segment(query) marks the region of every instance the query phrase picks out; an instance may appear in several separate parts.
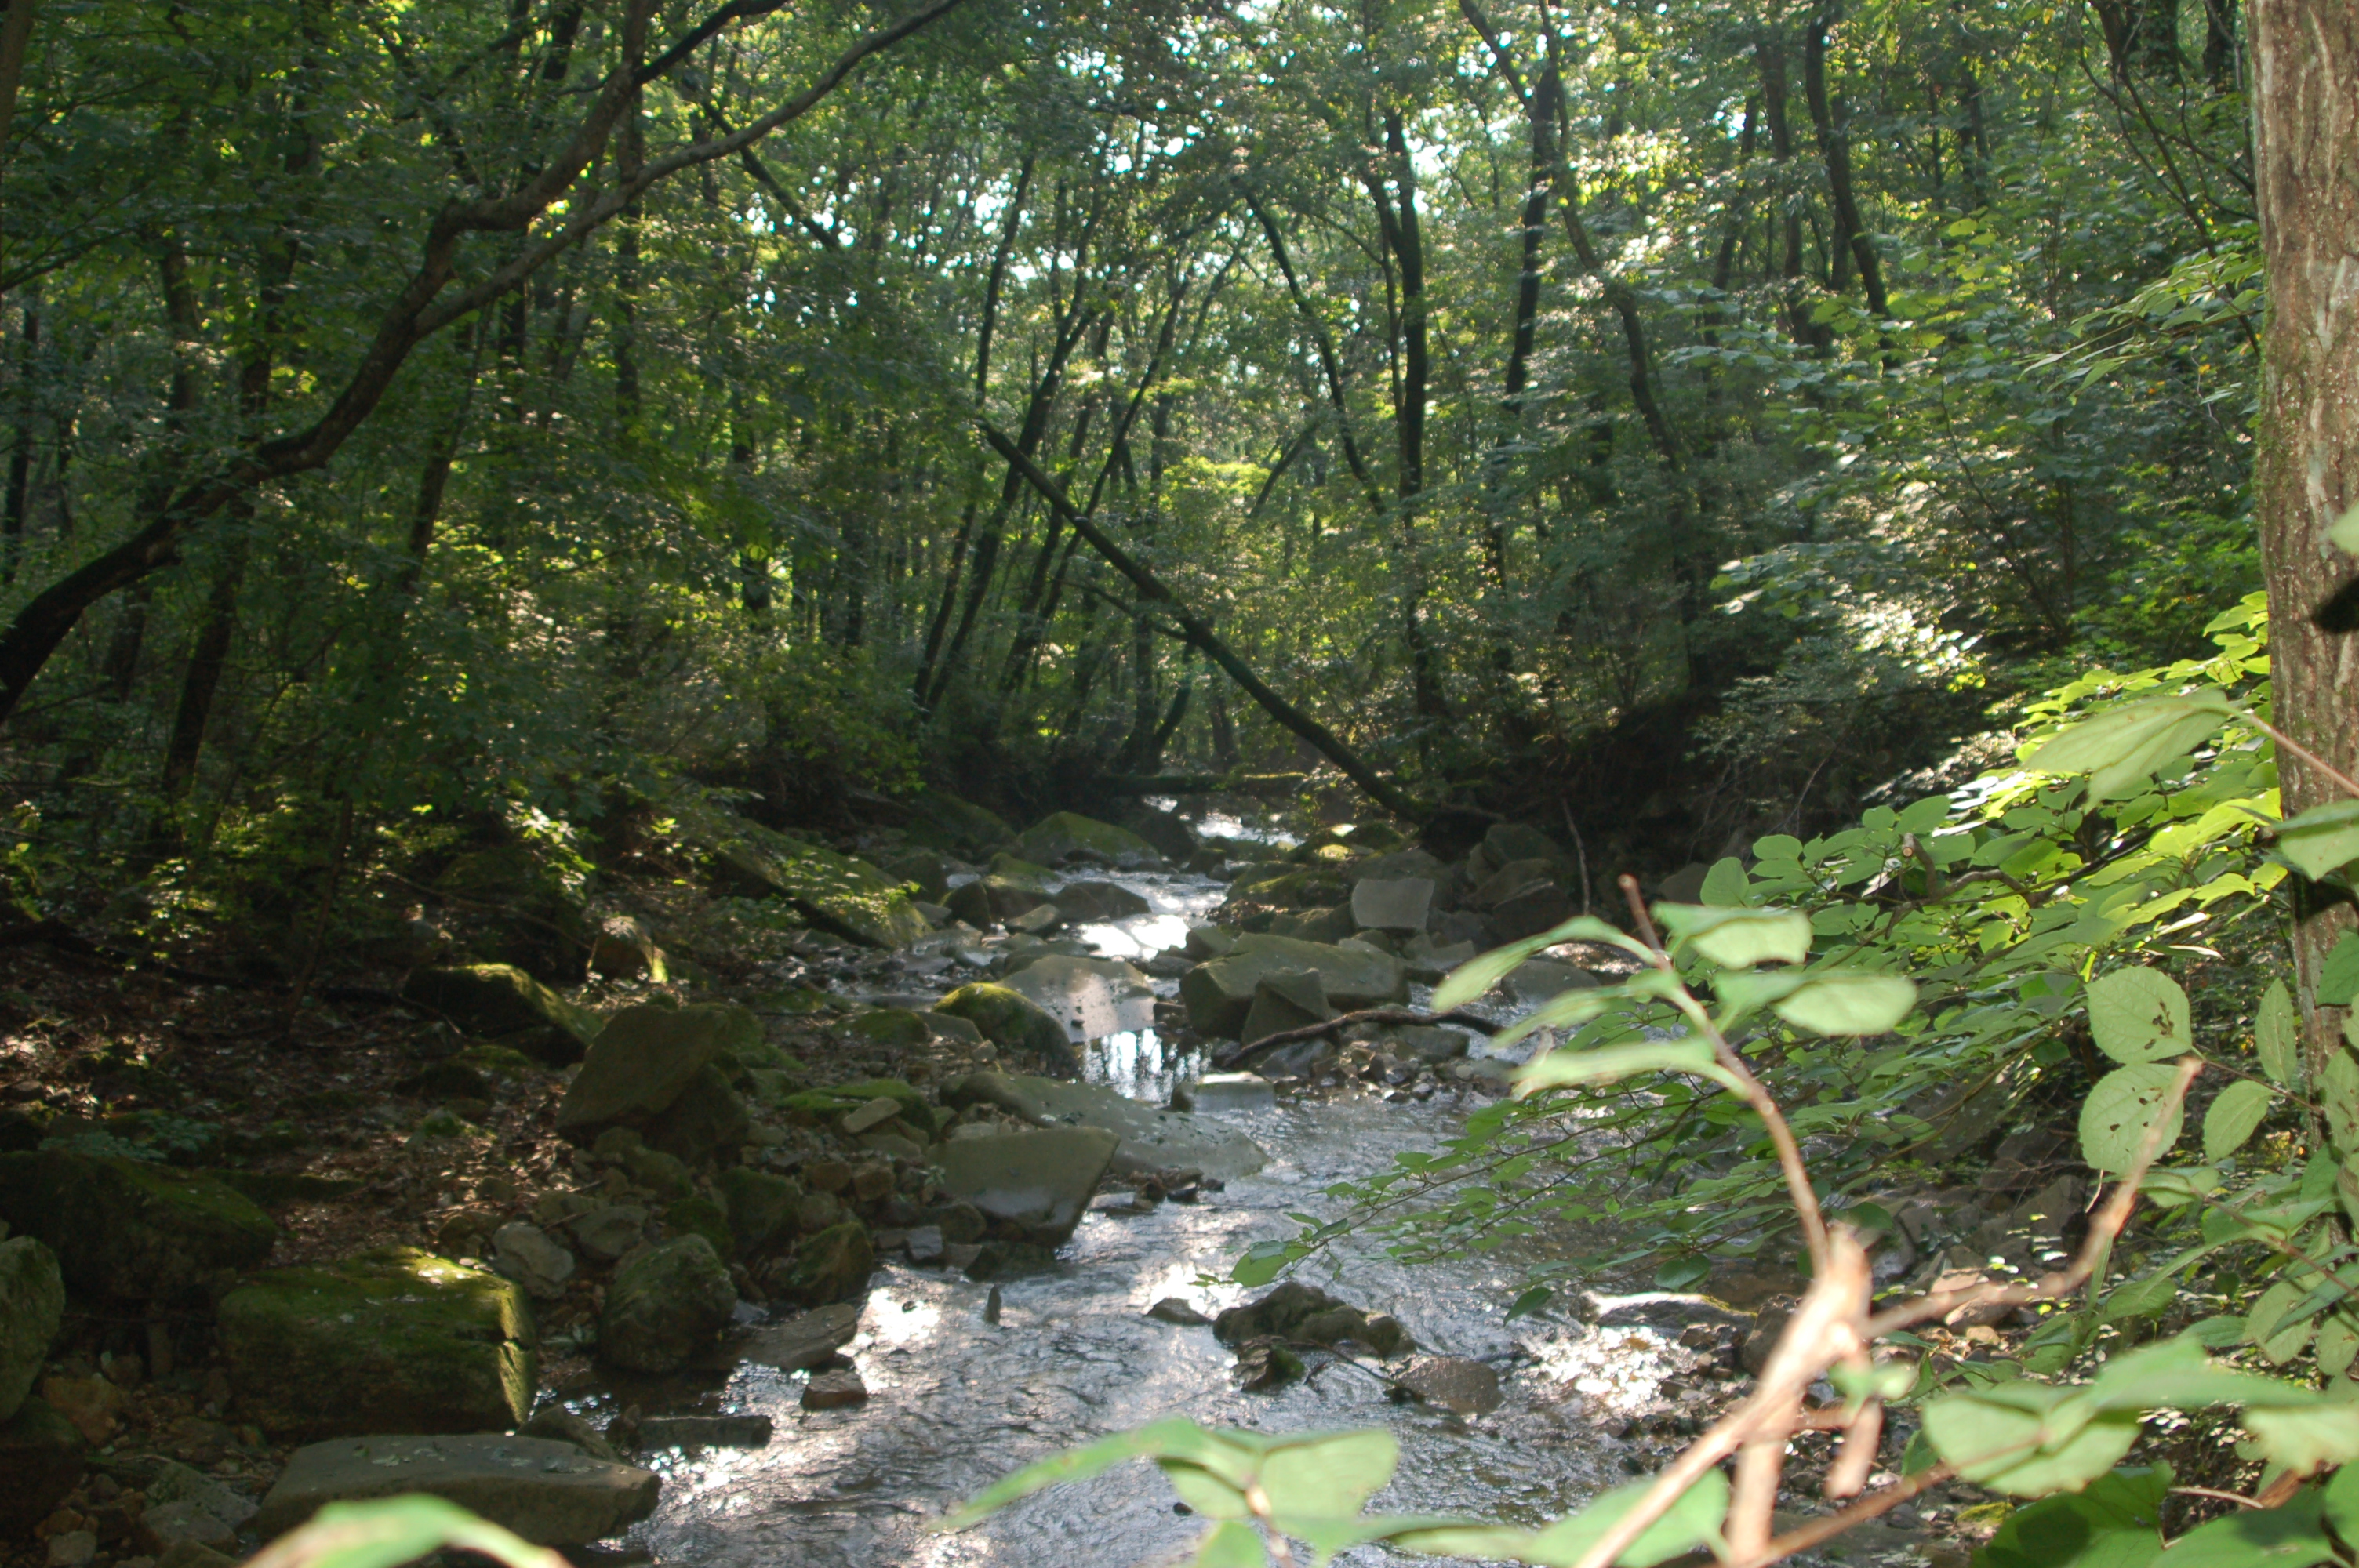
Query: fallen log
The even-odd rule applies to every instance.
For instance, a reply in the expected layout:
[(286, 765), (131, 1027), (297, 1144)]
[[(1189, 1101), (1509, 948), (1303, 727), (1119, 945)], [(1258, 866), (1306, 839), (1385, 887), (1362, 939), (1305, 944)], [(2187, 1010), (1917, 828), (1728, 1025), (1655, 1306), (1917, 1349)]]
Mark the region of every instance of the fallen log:
[(1403, 1007), (1381, 1007), (1341, 1014), (1334, 1018), (1264, 1036), (1253, 1043), (1215, 1057), (1215, 1064), (1224, 1068), (1235, 1066), (1281, 1045), (1328, 1035), (1344, 1025), (1361, 1022), (1405, 1023), (1425, 1025), (1450, 1023), (1466, 1027), (1487, 1035), (1504, 1026), (1459, 1009), (1438, 1014)]

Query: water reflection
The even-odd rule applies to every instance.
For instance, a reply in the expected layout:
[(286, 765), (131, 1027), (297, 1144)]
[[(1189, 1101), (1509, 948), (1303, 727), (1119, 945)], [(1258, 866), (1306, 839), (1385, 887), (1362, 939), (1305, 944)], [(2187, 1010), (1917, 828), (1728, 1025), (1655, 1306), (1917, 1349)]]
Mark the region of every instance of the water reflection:
[(1088, 1043), (1083, 1066), (1085, 1081), (1108, 1086), (1127, 1098), (1156, 1105), (1168, 1105), (1177, 1082), (1201, 1076), (1206, 1068), (1209, 1053), (1201, 1046), (1182, 1047), (1164, 1041), (1156, 1030), (1151, 1028), (1112, 1033)]

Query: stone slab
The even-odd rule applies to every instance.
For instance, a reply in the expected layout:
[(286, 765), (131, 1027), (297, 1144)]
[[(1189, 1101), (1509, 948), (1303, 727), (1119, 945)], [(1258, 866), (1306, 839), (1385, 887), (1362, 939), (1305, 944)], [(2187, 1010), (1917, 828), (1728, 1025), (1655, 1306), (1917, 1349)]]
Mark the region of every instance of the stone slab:
[(824, 1363), (858, 1334), (859, 1308), (847, 1303), (821, 1306), (792, 1319), (756, 1328), (739, 1349), (742, 1359), (788, 1371), (805, 1369)]
[(954, 1104), (989, 1103), (1038, 1126), (1100, 1127), (1120, 1139), (1111, 1167), (1116, 1174), (1126, 1175), (1172, 1168), (1193, 1169), (1223, 1182), (1251, 1174), (1266, 1165), (1266, 1154), (1254, 1141), (1235, 1130), (1184, 1113), (1161, 1108), (1129, 1099), (1108, 1087), (1038, 1077), (985, 1072), (972, 1075), (951, 1087), (947, 1098)]
[(1350, 908), (1358, 927), (1391, 931), (1413, 932), (1425, 930), (1432, 910), (1437, 887), (1432, 878), (1364, 879), (1353, 886)]
[(1021, 1239), (1046, 1245), (1059, 1244), (1071, 1236), (1114, 1156), (1120, 1141), (1114, 1133), (1093, 1127), (1065, 1127), (959, 1140), (943, 1146), (939, 1161), (944, 1192), (956, 1200), (969, 1203), (999, 1226), (1018, 1231)]
[(506, 1435), (400, 1435), (334, 1440), (298, 1449), (255, 1515), (255, 1526), (267, 1538), (300, 1524), (325, 1504), (424, 1491), (459, 1504), (536, 1543), (548, 1546), (583, 1545), (612, 1537), (653, 1511), (661, 1482), (652, 1471), (593, 1458), (568, 1443)]

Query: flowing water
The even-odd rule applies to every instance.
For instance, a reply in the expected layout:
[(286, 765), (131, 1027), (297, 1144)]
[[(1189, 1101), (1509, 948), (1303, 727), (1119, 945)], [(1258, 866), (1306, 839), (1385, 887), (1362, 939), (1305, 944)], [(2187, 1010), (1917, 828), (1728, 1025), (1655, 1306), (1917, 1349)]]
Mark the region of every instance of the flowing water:
[[(1269, 1432), (1390, 1424), (1403, 1441), (1401, 1472), (1376, 1509), (1535, 1521), (1564, 1513), (1622, 1475), (1620, 1446), (1593, 1424), (1603, 1413), (1654, 1404), (1661, 1379), (1687, 1358), (1662, 1331), (1503, 1320), (1519, 1281), (1503, 1266), (1407, 1267), (1358, 1242), (1315, 1261), (1303, 1277), (1367, 1311), (1396, 1314), (1427, 1351), (1487, 1359), (1504, 1375), (1507, 1402), (1495, 1414), (1469, 1420), (1389, 1398), (1373, 1373), (1345, 1361), (1318, 1366), (1307, 1382), (1272, 1393), (1240, 1393), (1209, 1327), (1178, 1327), (1143, 1315), (1158, 1298), (1181, 1296), (1208, 1316), (1246, 1296), (1222, 1277), (1251, 1240), (1293, 1233), (1292, 1213), (1322, 1208), (1327, 1184), (1390, 1167), (1393, 1156), (1447, 1138), (1465, 1111), (1446, 1094), (1420, 1106), (1351, 1097), (1228, 1117), (1268, 1151), (1268, 1168), (1193, 1205), (1168, 1201), (1140, 1214), (1090, 1213), (1051, 1271), (1002, 1281), (999, 1322), (984, 1321), (990, 1286), (897, 1260), (875, 1271), (852, 1357), (872, 1394), (864, 1407), (811, 1413), (799, 1409), (800, 1376), (742, 1365), (721, 1384), (680, 1392), (679, 1409), (770, 1414), (776, 1433), (766, 1449), (664, 1454), (667, 1483), (659, 1510), (633, 1538), (660, 1560), (724, 1568), (759, 1564), (1056, 1564), (1062, 1568), (1127, 1568), (1181, 1557), (1203, 1524), (1175, 1511), (1169, 1487), (1144, 1463), (1038, 1496), (955, 1536), (935, 1532), (930, 1521), (1025, 1463), (1167, 1416)], [(1223, 895), (1220, 884), (1194, 875), (1125, 875), (1116, 879), (1150, 900), (1154, 913), (1079, 933), (1108, 957), (1144, 957), (1177, 943)], [(1086, 1072), (1128, 1095), (1158, 1101), (1202, 1063), (1140, 1028), (1091, 1042)], [(1364, 1564), (1392, 1560), (1381, 1546), (1343, 1559)]]

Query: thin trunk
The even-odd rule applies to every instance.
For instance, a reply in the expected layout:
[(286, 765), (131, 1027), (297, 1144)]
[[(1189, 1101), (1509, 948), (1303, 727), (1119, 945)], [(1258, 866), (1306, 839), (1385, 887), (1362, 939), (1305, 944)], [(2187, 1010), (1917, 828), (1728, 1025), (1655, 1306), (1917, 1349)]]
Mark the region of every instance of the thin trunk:
[(1796, 343), (1821, 353), (1832, 345), (1832, 330), (1813, 319), (1803, 278), (1801, 211), (1794, 175), (1795, 150), (1788, 111), (1788, 87), (1785, 43), (1780, 38), (1764, 38), (1756, 49), (1762, 77), (1765, 113), (1771, 139), (1779, 219), (1779, 265), (1788, 330)]
[(1320, 359), (1329, 401), (1337, 427), (1339, 442), (1349, 468), (1366, 492), (1372, 512), (1381, 512), (1383, 506), (1368, 468), (1353, 434), (1340, 361), (1328, 330), (1305, 295), (1282, 235), (1265, 208), (1249, 192), (1246, 200), (1263, 231), (1298, 313), (1313, 340)]
[(237, 624), (237, 606), (247, 554), (246, 541), (234, 541), (215, 577), (203, 619), (190, 646), (161, 769), (160, 790), (167, 801), (179, 802), (186, 797), (195, 778), (210, 719)]
[(0, 18), (0, 172), (5, 172), (5, 157), (36, 9), (36, 0), (8, 0), (5, 16)]
[(1395, 531), (1404, 640), (1409, 656), (1414, 708), (1425, 719), (1447, 719), (1450, 711), (1440, 684), (1438, 663), (1425, 622), (1423, 573), (1418, 543), (1418, 516), (1424, 490), (1425, 433), (1429, 409), (1430, 366), (1430, 326), (1425, 291), (1425, 263), (1413, 161), (1406, 144), (1404, 120), (1397, 110), (1385, 114), (1386, 149), (1389, 157), (1390, 193), (1384, 174), (1370, 166), (1363, 176), (1377, 212), (1386, 247), (1397, 267), (1400, 291), (1395, 410), (1397, 453)]
[(1855, 262), (1868, 303), (1878, 322), (1890, 319), (1891, 311), (1877, 254), (1864, 224), (1855, 198), (1850, 161), (1850, 130), (1843, 100), (1828, 91), (1825, 70), (1828, 34), (1839, 18), (1840, 6), (1829, 5), (1815, 13), (1807, 29), (1805, 42), (1805, 81), (1806, 95), (1825, 167), (1835, 219), (1835, 232), (1830, 245), (1836, 258), (1837, 289), (1841, 288), (1842, 269)]
[(1008, 460), (1010, 468), (1032, 486), (1100, 556), (1132, 582), (1142, 602), (1164, 605), (1187, 637), (1244, 688), (1274, 719), (1324, 755), (1376, 803), (1402, 816), (1421, 820), (1427, 814), (1422, 805), (1377, 773), (1327, 729), (1281, 697), (1252, 671), (1204, 621), (1185, 610), (1155, 575), (1070, 504), (1060, 489), (1016, 443), (993, 427), (983, 425), (984, 438)]
[(38, 297), (29, 291), (23, 309), (16, 367), (17, 394), (14, 438), (7, 471), (5, 502), (0, 502), (0, 585), (14, 583), (23, 546), (37, 414), (35, 386), (39, 335)]
[[(2359, 255), (2359, 186), (2349, 178), (2354, 146), (2359, 148), (2359, 10), (2344, 0), (2254, 0), (2248, 8), (2257, 202), (2270, 307), (2264, 338), (2260, 445), (2254, 482), (2270, 604), (2275, 720), (2302, 745), (2344, 773), (2359, 773), (2359, 557), (2330, 543), (2328, 529), (2359, 507), (2359, 291), (2350, 283), (2351, 256)], [(2317, 989), (2328, 953), (2359, 928), (2348, 892), (2296, 879), (2292, 937), (2297, 994), (2306, 1022), (2313, 1084), (2343, 1044), (2351, 1009), (2320, 1005)], [(2320, 770), (2281, 748), (2278, 758), (2283, 805), (2288, 816), (2343, 795)]]

